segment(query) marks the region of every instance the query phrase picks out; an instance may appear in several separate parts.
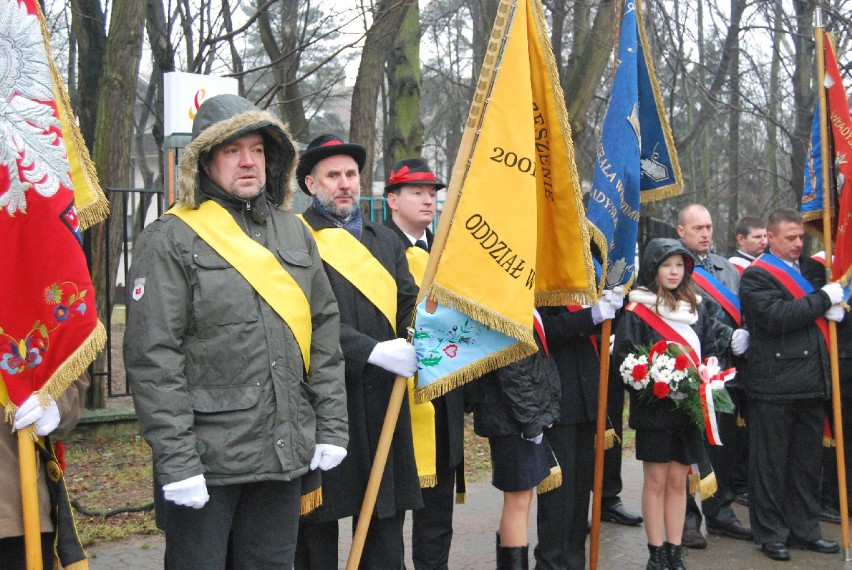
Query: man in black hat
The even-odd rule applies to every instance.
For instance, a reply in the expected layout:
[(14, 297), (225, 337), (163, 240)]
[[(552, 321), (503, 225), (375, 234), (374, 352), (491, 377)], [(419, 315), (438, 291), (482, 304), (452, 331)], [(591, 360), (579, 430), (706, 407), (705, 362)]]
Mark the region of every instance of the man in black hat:
[[(464, 399), (461, 390), (454, 390), (429, 402), (412, 406), (412, 430), (424, 508), (413, 512), (412, 545), (412, 557), (415, 570), (447, 570), (453, 531), (452, 524), (455, 482), (459, 482), (459, 498), (463, 497), (463, 443)], [(437, 179), (423, 158), (411, 158), (398, 161), (392, 168), (385, 191), (390, 216), (384, 224), (396, 232), (405, 248), (410, 270), (417, 284), (421, 283), (434, 237), (430, 228), (437, 212), (438, 191), (446, 186)], [(409, 390), (413, 390), (413, 381), (409, 381)]]
[[(414, 347), (404, 339), (416, 302), (417, 289), (408, 267), (403, 245), (389, 228), (363, 220), (358, 205), (360, 190), (360, 170), (365, 163), (366, 151), (362, 146), (344, 142), (336, 135), (322, 135), (312, 141), (301, 155), (296, 175), (299, 187), (314, 198), (303, 217), (318, 243), (320, 254), (340, 308), (341, 324), (340, 344), (345, 358), (345, 374), (350, 426), (348, 455), (339, 466), (323, 474), (323, 506), (306, 517), (300, 532), (296, 568), (326, 569), (338, 567), (338, 519), (352, 516), (355, 528), (395, 377), (411, 377), (418, 367)], [(414, 455), (408, 401), (403, 401), (362, 555), (361, 568), (404, 569), (403, 524), (405, 511), (420, 508), (422, 503)]]

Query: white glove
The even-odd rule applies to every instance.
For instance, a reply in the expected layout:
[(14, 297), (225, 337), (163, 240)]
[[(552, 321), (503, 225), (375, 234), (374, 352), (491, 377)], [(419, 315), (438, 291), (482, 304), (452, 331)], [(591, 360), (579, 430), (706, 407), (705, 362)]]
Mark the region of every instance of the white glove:
[(624, 297), (624, 290), (623, 286), (617, 286), (612, 289), (604, 291), (603, 295), (609, 302), (613, 309), (618, 310), (623, 307)]
[(537, 445), (541, 444), (543, 440), (543, 433), (539, 433), (539, 434), (531, 438), (527, 438), (522, 436), (522, 438), (533, 443)]
[(842, 305), (836, 304), (824, 313), (825, 318), (832, 321), (839, 322), (843, 319), (845, 315), (845, 311)]
[(347, 449), (334, 445), (321, 443), (316, 445), (314, 456), (310, 463), (310, 469), (312, 470), (318, 467), (323, 471), (331, 469), (340, 464), (347, 454)]
[(163, 485), (164, 498), (178, 505), (200, 509), (208, 502), (209, 496), (207, 491), (206, 482), (203, 473), (195, 476), (179, 481)]
[(367, 360), (369, 363), (382, 368), (388, 371), (407, 378), (413, 376), (417, 369), (418, 362), (414, 346), (404, 339), (398, 338), (388, 341), (379, 342), (372, 351)]
[(823, 286), (821, 289), (823, 291), (829, 296), (831, 304), (836, 305), (844, 301), (844, 296), (843, 287), (837, 282), (832, 282)]
[(615, 336), (616, 335), (612, 334), (609, 339), (609, 351), (610, 355), (612, 355), (614, 348)]
[(46, 436), (56, 429), (60, 421), (60, 413), (56, 402), (48, 396), (51, 401), (47, 408), (42, 407), (39, 398), (39, 394), (33, 393), (17, 410), (14, 417), (14, 429), (20, 430), (32, 424), (36, 426), (36, 434), (40, 436)]
[(612, 295), (610, 291), (605, 291), (601, 297), (593, 307), (591, 313), (594, 324), (599, 324), (605, 320), (614, 319), (616, 310), (611, 303), (608, 297)]
[(731, 343), (731, 347), (733, 354), (738, 356), (744, 354), (747, 350), (749, 346), (750, 334), (746, 329), (737, 329), (732, 333)]

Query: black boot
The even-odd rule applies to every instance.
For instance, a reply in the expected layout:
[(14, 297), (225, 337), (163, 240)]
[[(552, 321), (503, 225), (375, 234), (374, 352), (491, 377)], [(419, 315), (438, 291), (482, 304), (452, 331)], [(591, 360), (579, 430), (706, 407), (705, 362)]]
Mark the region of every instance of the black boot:
[(648, 562), (646, 566), (646, 570), (667, 570), (669, 567), (667, 561), (666, 551), (664, 546), (656, 546), (648, 544), (650, 555)]
[(496, 537), (496, 552), (497, 570), (528, 570), (528, 546), (518, 547), (504, 547), (500, 545), (499, 532)]
[(685, 560), (684, 556), (686, 551), (682, 545), (675, 545), (667, 542), (664, 544), (668, 561), (668, 568), (671, 570), (686, 570)]

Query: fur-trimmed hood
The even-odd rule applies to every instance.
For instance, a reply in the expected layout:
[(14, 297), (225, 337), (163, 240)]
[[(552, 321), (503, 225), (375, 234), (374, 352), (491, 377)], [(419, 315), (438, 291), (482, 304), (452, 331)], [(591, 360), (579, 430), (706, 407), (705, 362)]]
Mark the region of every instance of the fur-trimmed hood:
[(266, 162), (266, 185), (264, 189), (268, 202), (281, 209), (288, 209), (291, 204), (294, 190), (292, 184), (297, 163), (294, 143), (286, 125), (268, 111), (261, 110), (244, 98), (234, 95), (220, 95), (206, 100), (201, 104), (193, 123), (192, 141), (186, 146), (179, 162), (178, 195), (176, 203), (185, 207), (196, 208), (202, 200), (199, 195), (201, 171), (199, 165), (200, 160), (205, 160), (213, 148), (254, 131), (259, 131), (263, 137)]

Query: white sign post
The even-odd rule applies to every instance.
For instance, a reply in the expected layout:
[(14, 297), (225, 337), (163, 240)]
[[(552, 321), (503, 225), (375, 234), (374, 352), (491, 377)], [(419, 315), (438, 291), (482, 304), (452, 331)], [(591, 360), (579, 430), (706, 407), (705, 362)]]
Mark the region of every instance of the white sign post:
[(200, 105), (205, 99), (222, 94), (238, 94), (238, 81), (234, 78), (228, 78), (180, 72), (169, 72), (164, 75), (164, 133), (166, 137), (173, 135), (191, 135), (193, 121)]

